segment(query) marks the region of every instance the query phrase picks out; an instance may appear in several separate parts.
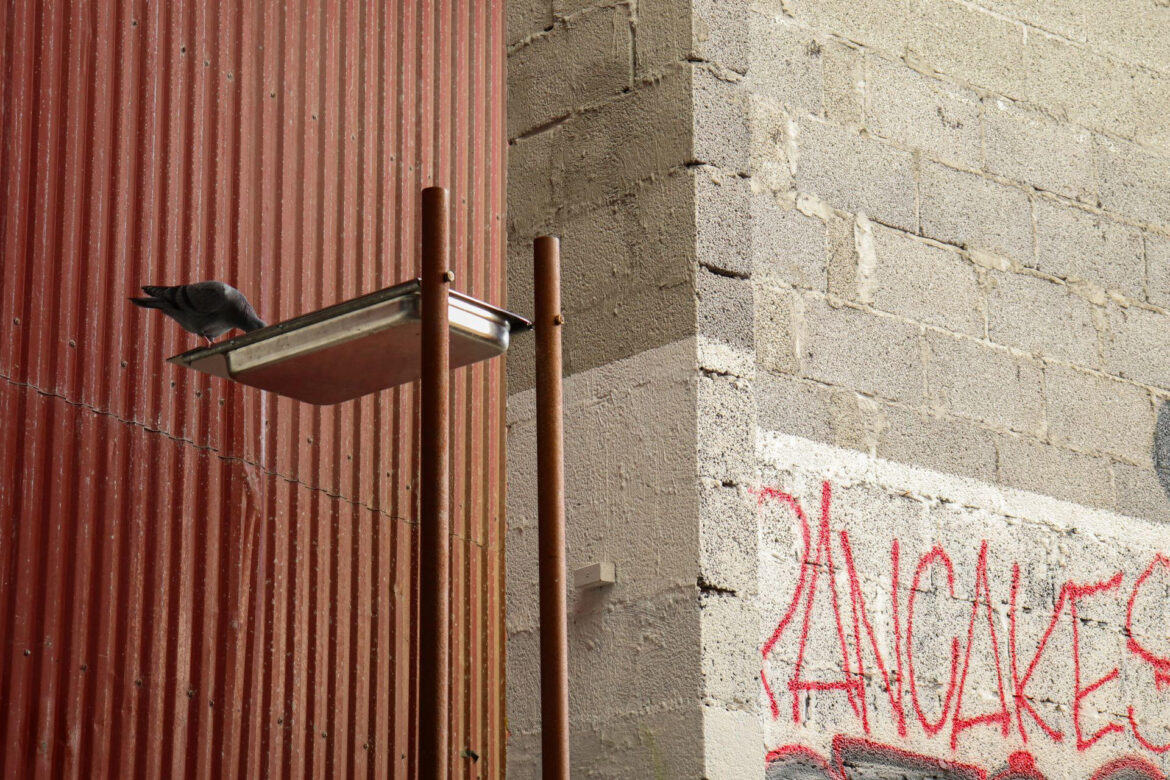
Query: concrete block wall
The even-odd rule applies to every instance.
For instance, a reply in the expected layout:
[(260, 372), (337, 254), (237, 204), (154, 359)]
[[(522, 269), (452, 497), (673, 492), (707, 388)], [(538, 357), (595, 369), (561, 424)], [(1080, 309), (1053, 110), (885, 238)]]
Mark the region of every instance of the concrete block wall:
[[(509, 72), (509, 291), (513, 304), (531, 303), (531, 239), (545, 233), (560, 235), (565, 250), (589, 262), (566, 263), (563, 294), (566, 315), (576, 326), (566, 330), (565, 359), (569, 373), (576, 373), (693, 335), (694, 176), (691, 171), (694, 135), (689, 107), (695, 68), (688, 60), (691, 21), (688, 8), (672, 0), (647, 0), (641, 3), (556, 0), (516, 0), (508, 4)], [(531, 371), (513, 370), (509, 382), (513, 392), (532, 385)], [(511, 363), (531, 365), (527, 352)]]
[[(509, 305), (519, 311), (532, 311), (532, 238), (543, 233), (561, 236), (563, 259), (566, 463), (569, 584), (574, 570), (603, 560), (616, 564), (618, 584), (595, 591), (569, 590), (571, 747), (574, 777), (696, 777), (703, 767), (701, 637), (698, 597), (699, 507), (695, 442), (698, 386), (695, 377), (695, 194), (700, 182), (692, 167), (695, 131), (690, 106), (696, 67), (691, 61), (691, 9), (672, 0), (593, 2), (586, 0), (515, 0), (508, 3), (509, 69)], [(540, 777), (540, 763), (533, 338), (519, 337), (509, 357), (509, 481), (507, 538), (508, 768), (510, 777)]]
[[(840, 776), (845, 764), (878, 776), (975, 776), (1036, 768), (1048, 778), (1167, 771), (1164, 685), (1170, 557), (1170, 412), (1170, 315), (1170, 6), (1155, 0), (866, 0), (633, 0), (618, 2), (514, 2), (509, 5), (510, 305), (529, 308), (531, 236), (560, 234), (565, 257), (567, 437), (581, 464), (570, 472), (570, 567), (619, 556), (618, 585), (601, 593), (572, 593), (574, 773), (628, 777)], [(510, 769), (535, 777), (539, 736), (534, 681), (535, 549), (531, 462), (531, 345), (519, 340), (510, 361), (509, 646)], [(905, 636), (909, 590), (919, 591), (915, 621), (974, 653), (961, 684), (947, 678), (950, 645)], [(1006, 687), (1007, 717), (967, 727), (967, 712), (991, 714), (1010, 661), (1035, 660), (1034, 683)], [(800, 504), (815, 535), (828, 505), (822, 487), (836, 490), (825, 560), (802, 538), (794, 507)], [(807, 600), (813, 569), (837, 583), (838, 606)], [(852, 535), (856, 586), (845, 575), (840, 530)], [(1052, 625), (1094, 625), (1081, 637), (1043, 638)], [(922, 674), (916, 702), (908, 690), (910, 653)], [(899, 586), (891, 584), (891, 548), (903, 549)], [(1145, 621), (1134, 646), (1127, 598)], [(1059, 741), (1040, 728), (1022, 701), (1062, 733)], [(870, 604), (876, 637), (855, 620)], [(803, 690), (800, 676), (837, 685)], [(930, 584), (910, 585), (923, 560)], [(938, 561), (951, 560), (954, 592)]]
[[(788, 0), (752, 3), (736, 34), (724, 28), (722, 38), (746, 41), (747, 69), (737, 46), (708, 50), (723, 96), (695, 102), (697, 125), (707, 104), (737, 102), (746, 107), (749, 165), (698, 158), (712, 180), (738, 182), (696, 202), (696, 224), (713, 227), (715, 256), (748, 243), (749, 268), (699, 254), (699, 372), (721, 391), (698, 394), (700, 490), (740, 491), (740, 502), (702, 510), (701, 534), (737, 529), (746, 506), (757, 516), (757, 580), (752, 587), (723, 585), (719, 570), (703, 575), (719, 586), (720, 613), (700, 613), (724, 642), (705, 663), (705, 709), (756, 714), (776, 778), (842, 762), (870, 772), (954, 776), (1032, 766), (1048, 777), (1089, 777), (1120, 755), (1131, 772), (1166, 771), (1159, 662), (1132, 650), (1125, 608), (1147, 566), (1160, 572), (1170, 541), (1170, 502), (1159, 478), (1155, 419), (1170, 390), (1159, 329), (1170, 327), (1160, 252), (1170, 231), (1170, 209), (1153, 181), (1170, 173), (1170, 146), (1155, 116), (1170, 109), (1170, 70), (1154, 45), (1072, 24), (1094, 10), (1080, 2), (1059, 25), (1045, 3), (1015, 5), (928, 0), (867, 3)], [(1049, 650), (1043, 685), (999, 688), (1016, 654), (1047, 647), (1046, 625), (1061, 608), (1061, 591), (1101, 595), (1093, 656)], [(931, 637), (909, 637), (904, 596), (917, 567), (944, 558), (952, 564), (954, 588), (933, 574), (928, 608), (913, 616)], [(882, 679), (875, 662), (912, 657), (925, 669), (930, 705), (888, 698), (914, 680), (909, 668)], [(720, 334), (729, 300), (753, 301), (752, 340)], [(1170, 29), (1170, 10), (1137, 1), (1112, 4), (1110, 14)], [(1036, 707), (1062, 736), (1057, 741), (1024, 716), (986, 707), (1001, 696)], [(809, 566), (834, 580), (829, 555), (838, 569), (831, 603), (813, 600)], [(724, 680), (732, 659), (742, 659), (738, 683), (757, 673), (758, 698)], [(955, 636), (964, 683), (948, 679), (949, 646), (939, 636)], [(853, 536), (857, 578), (848, 580), (841, 531)], [(755, 750), (761, 732), (743, 727), (731, 752)], [(868, 604), (880, 614), (873, 644), (858, 619)], [(752, 449), (755, 462), (743, 464), (710, 439)], [(967, 618), (980, 603), (980, 576), (990, 637)], [(1008, 607), (1017, 570), (1021, 604), (1030, 604), (1027, 620)], [(890, 551), (902, 549), (901, 585), (891, 586)], [(968, 678), (966, 659), (978, 647), (993, 651)], [(804, 550), (795, 505), (804, 506), (812, 539)], [(1164, 625), (1170, 601), (1151, 609), (1151, 627)], [(704, 296), (703, 269), (720, 275)], [(741, 219), (706, 220), (705, 214), (730, 211)], [(1082, 688), (1101, 679), (1095, 700)], [(821, 487), (845, 491), (833, 502)], [(733, 776), (710, 764), (707, 776)], [(1108, 538), (1084, 519), (1099, 518)]]
[[(1145, 31), (1170, 31), (1170, 10), (1151, 2), (1091, 3), (1008, 2), (787, 0), (754, 3), (744, 32), (751, 54), (742, 80), (723, 84), (752, 106), (751, 218), (736, 226), (751, 237), (757, 322), (755, 355), (767, 355), (767, 384), (784, 387), (785, 414), (816, 439), (1119, 511), (1170, 518), (1153, 465), (1154, 418), (1170, 387), (1165, 248), (1170, 232), (1170, 143), (1161, 117), (1170, 105), (1170, 74), (1164, 40)], [(1052, 469), (1029, 469), (1032, 460), (1054, 464)]]

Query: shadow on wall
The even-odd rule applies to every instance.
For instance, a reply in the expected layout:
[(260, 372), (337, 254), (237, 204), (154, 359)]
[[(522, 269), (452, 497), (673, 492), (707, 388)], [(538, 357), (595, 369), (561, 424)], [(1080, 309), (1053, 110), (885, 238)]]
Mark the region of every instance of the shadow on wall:
[(1170, 400), (1162, 402), (1158, 412), (1155, 432), (1153, 457), (1155, 470), (1159, 481), (1164, 490), (1170, 498)]

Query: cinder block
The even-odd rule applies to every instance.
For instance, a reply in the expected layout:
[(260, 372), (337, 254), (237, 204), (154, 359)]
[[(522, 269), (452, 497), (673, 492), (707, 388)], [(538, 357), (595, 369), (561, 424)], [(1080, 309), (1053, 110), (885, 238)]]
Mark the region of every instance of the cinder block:
[(567, 374), (584, 371), (695, 335), (696, 307), (693, 283), (689, 278), (646, 288), (635, 288), (606, 299), (595, 307), (581, 311), (565, 309), (567, 320), (564, 336), (565, 368)]
[[(1094, 0), (1093, 10), (1079, 20), (1093, 31), (1095, 35), (1108, 42), (1109, 47), (1123, 53), (1125, 59), (1141, 63), (1151, 68), (1156, 68), (1170, 61), (1170, 39), (1165, 34), (1165, 25), (1170, 13), (1165, 2), (1158, 0), (1153, 3), (1129, 3), (1121, 5), (1104, 0)], [(1096, 8), (1108, 11), (1108, 13), (1098, 15)]]
[[(544, 225), (527, 225), (524, 233), (515, 225), (510, 235), (508, 272), (510, 302), (517, 311), (532, 311), (532, 238), (539, 232), (560, 234), (562, 257), (562, 301), (569, 322), (565, 330), (566, 359), (572, 372), (604, 363), (611, 357), (652, 347), (694, 331), (694, 298), (690, 290), (695, 254), (694, 175), (685, 170), (637, 185), (629, 193), (611, 203), (561, 214), (557, 220), (546, 216)], [(521, 356), (531, 353), (532, 339), (516, 338), (512, 348), (521, 357), (509, 362), (509, 389), (513, 392), (533, 385), (532, 364)], [(613, 310), (630, 311), (631, 321), (623, 322)], [(646, 323), (650, 317), (649, 328), (632, 327), (632, 322)], [(520, 218), (513, 208), (509, 216)], [(637, 309), (628, 308), (637, 299)]]
[(1138, 63), (1154, 68), (1170, 60), (1170, 42), (1162, 32), (1168, 15), (1165, 4), (1136, 2), (1119, 3), (1112, 0), (1080, 0), (1074, 5), (1053, 3), (1048, 0), (998, 0), (995, 6), (996, 11), (1044, 30), (1054, 32), (1078, 42), (1089, 42), (1096, 49), (1120, 56), (1122, 60)]
[(786, 23), (782, 18), (757, 13), (751, 15), (750, 27), (752, 60), (745, 84), (751, 92), (792, 111), (793, 115), (806, 113), (821, 114), (823, 106), (823, 71), (824, 61), (822, 44), (811, 31)]
[(874, 259), (866, 284), (874, 307), (928, 324), (937, 325), (953, 331), (979, 337), (984, 335), (984, 301), (975, 268), (959, 252), (940, 248), (906, 233), (873, 224), (872, 231)]
[(1090, 506), (1112, 509), (1115, 503), (1110, 475), (1110, 461), (1104, 457), (1082, 454), (1034, 440), (1007, 434), (997, 438), (999, 480), (1007, 485)]
[(1037, 254), (1036, 261), (1027, 263), (1044, 273), (1065, 279), (1077, 278), (1091, 281), (1108, 289), (1119, 291), (1131, 298), (1141, 300), (1145, 286), (1142, 232), (1136, 228), (1047, 198), (1037, 198), (1034, 202), (1035, 211)]
[(1139, 98), (1133, 89), (1138, 69), (1102, 55), (1083, 45), (1077, 45), (1037, 30), (1031, 30), (1028, 38), (1026, 70), (1028, 81), (1027, 99), (1057, 115), (1067, 116), (1069, 120), (1093, 129), (1103, 130), (1131, 138), (1135, 132), (1134, 109)]
[[(584, 722), (612, 720), (616, 715), (659, 707), (693, 694), (697, 687), (701, 647), (700, 610), (693, 583), (685, 588), (680, 588), (631, 604), (622, 604), (585, 616), (577, 615), (569, 629), (570, 697), (572, 711)], [(591, 595), (604, 598), (603, 594), (594, 591)]]
[(821, 291), (827, 288), (827, 229), (824, 222), (791, 209), (781, 208), (770, 192), (752, 195), (751, 214), (751, 233), (752, 275), (759, 283), (772, 284), (780, 283)]
[(886, 426), (878, 441), (876, 454), (884, 458), (989, 482), (995, 480), (997, 456), (994, 434), (974, 422), (944, 415), (887, 404), (883, 408)]
[(698, 325), (698, 332), (709, 339), (717, 339), (733, 347), (748, 350), (753, 346), (753, 314), (752, 285), (750, 280), (716, 274), (701, 266), (696, 272), (696, 286)]
[(787, 0), (774, 10), (793, 16), (798, 21), (812, 28), (829, 32), (846, 39), (868, 46), (894, 52), (901, 51), (905, 45), (908, 31), (913, 23), (914, 16), (908, 4), (902, 0), (871, 0), (863, 5), (851, 0)]
[(753, 192), (780, 192), (787, 193), (793, 191), (793, 174), (790, 166), (786, 147), (788, 135), (788, 118), (783, 109), (755, 93), (749, 93), (749, 118), (750, 152), (749, 163)]
[(833, 207), (853, 213), (863, 211), (877, 221), (911, 231), (916, 231), (914, 165), (913, 155), (873, 138), (862, 137), (855, 132), (811, 119), (803, 119), (800, 123), (795, 145), (797, 149), (796, 182), (799, 191), (815, 195), (829, 202)]
[(833, 434), (831, 401), (834, 391), (822, 384), (786, 375), (779, 375), (760, 370), (753, 384), (756, 420), (762, 429), (820, 441), (832, 441)]
[(621, 5), (590, 10), (558, 25), (510, 55), (508, 61), (508, 136), (514, 138), (533, 128), (568, 114), (578, 107), (587, 106), (620, 93), (632, 83), (632, 43), (628, 10)]
[(557, 152), (560, 129), (555, 127), (547, 131), (527, 138), (514, 140), (509, 147), (508, 162), (508, 207), (507, 222), (509, 238), (518, 237), (532, 237), (551, 226), (561, 174)]
[(760, 640), (760, 617), (752, 601), (732, 594), (715, 591), (705, 591), (701, 586), (699, 596), (702, 643), (703, 701), (735, 709), (755, 710), (760, 694), (759, 674), (760, 658), (757, 645)]
[(830, 409), (832, 437), (829, 441), (836, 446), (855, 450), (869, 454), (875, 453), (879, 436), (886, 426), (886, 421), (883, 411), (883, 404), (874, 399), (850, 390), (837, 390), (832, 393), (830, 400)]
[(1135, 385), (1051, 363), (1045, 370), (1048, 427), (1050, 439), (1055, 443), (1090, 452), (1110, 454), (1149, 468), (1153, 467), (1154, 408), (1149, 392)]
[[(608, 717), (589, 729), (595, 732), (587, 747), (574, 743), (571, 755), (589, 758), (589, 765), (579, 767), (575, 764), (570, 776), (614, 778), (695, 777), (701, 775), (703, 763), (703, 743), (698, 737), (703, 728), (701, 707), (694, 700), (686, 701), (684, 697), (675, 702), (655, 708), (645, 707), (617, 717)], [(679, 669), (679, 675), (689, 684), (699, 685), (690, 675), (690, 668)]]
[(519, 731), (538, 731), (540, 726), (540, 699), (538, 693), (540, 677), (539, 652), (539, 632), (531, 629), (523, 631), (509, 631), (507, 643), (506, 674), (508, 718), (510, 727)]
[(511, 46), (522, 40), (552, 27), (553, 21), (552, 0), (513, 0), (505, 5), (507, 38), (508, 45)]
[(698, 475), (722, 482), (745, 486), (753, 484), (755, 473), (755, 425), (752, 393), (748, 383), (733, 377), (704, 374), (699, 376), (697, 386), (697, 425)]
[[(700, 161), (714, 165), (729, 173), (747, 173), (750, 169), (749, 101), (747, 92), (740, 83), (717, 78), (709, 67), (693, 64), (688, 69), (692, 77), (691, 105), (693, 116), (693, 152), (687, 161)], [(676, 113), (685, 114), (685, 105), (675, 106)], [(654, 138), (657, 133), (647, 133), (647, 138)]]
[[(686, 266), (694, 254), (695, 230), (689, 223), (686, 200), (694, 197), (693, 182), (688, 174), (680, 173), (653, 180), (637, 187), (622, 199), (588, 212), (574, 214), (563, 219), (560, 232), (562, 255), (562, 297), (565, 308), (574, 312), (602, 305), (603, 301), (628, 291), (653, 289), (663, 282), (688, 278)], [(525, 275), (531, 276), (531, 249), (523, 263)], [(666, 207), (673, 199), (681, 208), (675, 209)]]
[(1109, 331), (1105, 339), (1105, 358), (1108, 372), (1126, 378), (1165, 389), (1170, 387), (1170, 315), (1137, 308), (1109, 307)]
[(1018, 357), (1009, 351), (969, 339), (928, 331), (926, 337), (929, 354), (926, 373), (930, 402), (959, 416), (979, 420), (995, 427), (1037, 434), (1042, 431), (1044, 416), (1043, 376), (1039, 366), (1030, 359)]
[(703, 742), (705, 761), (702, 776), (710, 780), (736, 780), (760, 776), (760, 757), (765, 751), (760, 716), (754, 712), (728, 709), (712, 706), (703, 706)]
[(1088, 367), (1098, 367), (1100, 363), (1097, 333), (1094, 323), (1091, 303), (1071, 293), (1065, 285), (1026, 275), (1007, 272), (987, 272), (991, 288), (988, 294), (988, 318), (989, 338), (994, 342), (1034, 353), (1053, 357)]
[[(853, 482), (834, 481), (832, 485), (831, 506), (832, 527), (848, 533), (855, 568), (861, 580), (867, 608), (876, 628), (885, 625), (893, 636), (892, 615), (878, 615), (882, 611), (874, 600), (875, 591), (878, 587), (887, 596), (892, 584), (892, 541), (897, 538), (906, 551), (929, 550), (934, 541), (932, 537), (936, 528), (929, 506), (917, 497), (891, 488), (879, 479)], [(903, 573), (899, 589), (905, 599), (905, 590), (910, 584)], [(804, 504), (805, 512), (812, 521), (816, 507)], [(843, 566), (842, 556), (834, 552), (836, 566)], [(881, 528), (880, 537), (872, 532), (876, 528)]]
[(1095, 201), (1096, 189), (1091, 132), (1072, 124), (1058, 121), (1043, 113), (1026, 110), (1004, 98), (987, 98), (983, 100), (984, 139), (988, 171), (1045, 190), (1088, 202)]
[(764, 284), (756, 284), (754, 288), (755, 355), (757, 366), (760, 370), (781, 373), (796, 373), (799, 369), (799, 361), (796, 351), (796, 342), (799, 325), (797, 321), (795, 308), (798, 304), (798, 295), (793, 291)]
[(690, 69), (669, 72), (661, 80), (643, 84), (621, 97), (576, 114), (558, 127), (556, 157), (560, 169), (558, 179), (563, 185), (556, 194), (559, 203), (567, 203), (567, 210), (582, 210), (618, 197), (651, 176), (664, 174), (692, 160), (692, 118), (686, 108), (691, 102)]
[[(1144, 145), (1158, 148), (1164, 151), (1170, 151), (1170, 124), (1165, 121), (1165, 106), (1170, 105), (1170, 75), (1164, 72), (1147, 69), (1138, 69), (1134, 75), (1132, 83), (1136, 97), (1133, 108), (1133, 115), (1136, 126), (1134, 140)], [(1163, 14), (1169, 18), (1170, 14)]]
[(748, 4), (739, 0), (692, 0), (692, 24), (693, 38), (692, 51), (697, 57), (717, 64), (739, 74), (747, 72), (750, 59), (750, 25), (749, 18), (756, 15), (750, 13)]
[(752, 272), (752, 198), (750, 182), (746, 178), (723, 174), (716, 169), (704, 167), (687, 169), (694, 178), (696, 235), (695, 256), (701, 265), (739, 276), (750, 276)]
[(693, 20), (690, 3), (680, 3), (675, 0), (639, 0), (635, 20), (636, 60), (637, 76), (642, 79), (651, 78), (688, 59), (693, 45)]
[(857, 47), (830, 38), (821, 44), (824, 91), (823, 105), (825, 118), (835, 124), (847, 126), (858, 126), (862, 125), (866, 84), (865, 67), (865, 57)]
[(1170, 188), (1165, 185), (1170, 179), (1170, 154), (1157, 154), (1129, 143), (1099, 136), (1096, 140), (1096, 161), (1100, 183), (1100, 195), (1103, 208), (1137, 219), (1166, 226), (1170, 224)]
[[(541, 773), (541, 764), (542, 738), (540, 732), (521, 732), (513, 726), (509, 728), (506, 756), (506, 776), (514, 778), (539, 778)], [(570, 739), (571, 755), (578, 756), (577, 747), (580, 743), (581, 735), (579, 729), (572, 733)], [(531, 697), (533, 695), (531, 690), (521, 689), (520, 695)], [(509, 689), (508, 697), (509, 703), (514, 694)], [(533, 684), (539, 685), (538, 678)]]
[[(571, 262), (562, 262), (562, 302), (565, 309), (576, 312), (604, 305), (604, 301), (630, 289), (651, 286), (646, 275), (655, 271), (655, 259), (664, 264), (666, 258), (655, 258), (652, 248), (645, 246), (645, 239), (639, 228), (646, 217), (639, 208), (638, 196), (644, 188), (639, 187), (632, 195), (590, 211), (573, 215), (562, 222), (560, 232), (562, 257)], [(520, 263), (526, 276), (532, 276), (531, 249)], [(666, 181), (649, 183), (645, 188), (664, 186)]]
[[(615, 563), (620, 581), (603, 595), (607, 603), (638, 601), (680, 585), (692, 584), (698, 562), (697, 455), (694, 444), (697, 399), (693, 369), (693, 341), (686, 340), (571, 378), (566, 384), (565, 439), (574, 445), (566, 448), (565, 469), (568, 511), (575, 519), (567, 529), (567, 556), (571, 569), (601, 560)], [(570, 607), (586, 611), (600, 598), (596, 592), (570, 593)], [(653, 453), (654, 469), (645, 468), (648, 453)]]
[(586, 12), (601, 6), (611, 5), (609, 0), (552, 0), (553, 11), (554, 15), (557, 20), (563, 20)]
[(804, 300), (805, 333), (801, 356), (803, 371), (810, 378), (890, 399), (915, 404), (921, 402), (923, 386), (920, 339), (920, 328), (895, 319), (844, 306), (832, 306), (824, 299), (814, 295), (805, 295)]
[(754, 595), (757, 588), (757, 569), (759, 564), (757, 518), (757, 502), (746, 486), (724, 486), (712, 480), (703, 480), (699, 489), (699, 523), (700, 572), (704, 584), (726, 591), (734, 591), (741, 599)]
[(988, 179), (931, 162), (924, 164), (921, 176), (921, 218), (923, 234), (941, 241), (1023, 260), (1032, 257), (1032, 229), (1031, 210), (1027, 194), (1020, 190)]
[(981, 164), (980, 108), (978, 96), (974, 92), (916, 72), (901, 61), (892, 62), (875, 55), (866, 56), (865, 93), (865, 125), (872, 133), (900, 144), (920, 149), (929, 157), (968, 168), (978, 168)]
[[(508, 308), (518, 312), (534, 312), (534, 304), (532, 263), (533, 259), (532, 236), (522, 238), (510, 235), (508, 246), (507, 274), (508, 278)], [(534, 367), (535, 363), (534, 339), (511, 338), (506, 362), (507, 388), (510, 395), (533, 387), (535, 383)]]
[[(539, 606), (535, 595), (529, 587), (521, 584), (535, 582), (538, 576), (537, 533), (535, 522), (535, 508), (529, 517), (519, 518), (524, 524), (508, 528), (506, 533), (507, 563), (510, 578), (505, 593), (505, 620), (508, 633), (535, 630), (539, 627)], [(520, 505), (508, 497), (509, 506)]]
[(976, 7), (953, 0), (910, 0), (909, 11), (912, 20), (907, 47), (916, 57), (934, 69), (977, 87), (985, 87), (1013, 97), (1022, 97), (1025, 89), (1025, 28), (1021, 24), (1006, 20)]
[(851, 215), (832, 214), (826, 223), (827, 229), (828, 256), (826, 273), (827, 279), (827, 289), (830, 294), (843, 299), (856, 302), (860, 302), (859, 261), (857, 250), (857, 228), (856, 219)]
[(1150, 232), (1145, 232), (1144, 239), (1147, 278), (1146, 285), (1146, 296), (1150, 303), (1166, 308), (1170, 306), (1170, 238)]

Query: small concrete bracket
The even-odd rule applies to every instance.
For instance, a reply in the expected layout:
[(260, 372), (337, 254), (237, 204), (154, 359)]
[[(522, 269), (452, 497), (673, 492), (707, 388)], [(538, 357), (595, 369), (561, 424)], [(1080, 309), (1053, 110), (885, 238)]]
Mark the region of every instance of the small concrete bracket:
[(614, 584), (616, 580), (616, 568), (614, 562), (599, 562), (576, 570), (574, 574), (574, 586), (578, 589), (592, 589)]

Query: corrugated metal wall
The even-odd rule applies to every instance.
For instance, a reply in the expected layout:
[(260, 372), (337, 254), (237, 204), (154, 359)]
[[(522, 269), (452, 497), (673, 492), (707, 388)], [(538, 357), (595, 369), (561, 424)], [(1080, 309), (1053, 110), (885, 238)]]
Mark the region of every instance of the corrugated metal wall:
[[(417, 400), (413, 385), (328, 409), (309, 407), (164, 364), (164, 358), (199, 344), (172, 322), (126, 303), (139, 285), (219, 278), (239, 285), (270, 323), (412, 277), (418, 260), (420, 190), (433, 183), (451, 187), (456, 288), (504, 304), (503, 0), (348, 2), (5, 0), (0, 3), (0, 420), (0, 752), (4, 775), (134, 776), (407, 775), (411, 770), (415, 692)], [(502, 630), (503, 365), (495, 360), (453, 375), (453, 760), (461, 777), (498, 777), (503, 771)]]

